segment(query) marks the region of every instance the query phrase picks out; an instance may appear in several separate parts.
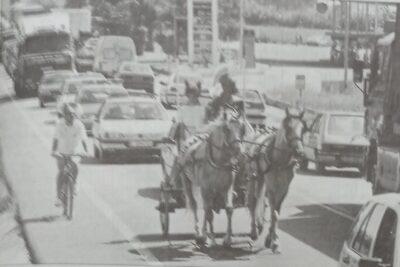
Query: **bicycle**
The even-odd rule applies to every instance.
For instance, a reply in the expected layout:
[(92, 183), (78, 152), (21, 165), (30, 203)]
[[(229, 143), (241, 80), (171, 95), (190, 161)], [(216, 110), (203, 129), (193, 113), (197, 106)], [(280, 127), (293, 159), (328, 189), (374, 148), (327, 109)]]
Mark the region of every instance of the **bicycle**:
[(60, 154), (52, 156), (62, 158), (65, 160), (64, 170), (63, 168), (60, 189), (60, 199), (62, 203), (63, 209), (63, 214), (68, 220), (72, 220), (73, 210), (73, 202), (75, 186), (76, 178), (77, 178), (78, 168), (77, 164), (71, 159), (76, 156), (83, 157), (83, 155), (75, 154), (67, 155), (65, 154)]

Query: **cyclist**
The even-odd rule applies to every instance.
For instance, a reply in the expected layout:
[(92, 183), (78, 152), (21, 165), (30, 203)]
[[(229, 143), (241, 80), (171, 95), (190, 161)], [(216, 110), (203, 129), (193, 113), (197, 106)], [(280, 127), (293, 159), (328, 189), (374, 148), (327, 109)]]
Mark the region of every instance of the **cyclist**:
[[(80, 148), (81, 143), (86, 154), (88, 153), (87, 138), (86, 132), (85, 128), (83, 124), (80, 120), (76, 119), (76, 113), (74, 109), (67, 104), (65, 104), (62, 109), (63, 113), (63, 118), (60, 119), (56, 126), (55, 133), (53, 141), (52, 150), (52, 155), (56, 158), (57, 162), (58, 172), (56, 183), (57, 193), (56, 206), (61, 206), (60, 193), (63, 170), (66, 162), (64, 158), (59, 156), (60, 154), (65, 155), (72, 155), (77, 154)], [(76, 167), (75, 176), (75, 182), (78, 173), (78, 169)]]

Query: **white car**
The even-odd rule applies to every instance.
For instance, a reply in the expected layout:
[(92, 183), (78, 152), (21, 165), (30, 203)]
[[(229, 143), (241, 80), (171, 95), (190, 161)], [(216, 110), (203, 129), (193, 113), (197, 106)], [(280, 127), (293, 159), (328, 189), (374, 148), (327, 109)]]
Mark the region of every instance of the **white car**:
[[(185, 96), (185, 80), (198, 82), (202, 82), (201, 76), (190, 73), (175, 73), (171, 75), (166, 83), (164, 82), (162, 83), (163, 87), (159, 93), (160, 98), (163, 104), (168, 107), (175, 107), (178, 103), (182, 103), (185, 99), (184, 94)], [(178, 98), (181, 102), (178, 102)]]
[(160, 150), (158, 145), (160, 141), (167, 137), (173, 123), (165, 109), (157, 99), (146, 96), (143, 97), (137, 96), (136, 97), (114, 98), (110, 98), (105, 101), (95, 119), (92, 130), (94, 139), (94, 152), (96, 157), (102, 161), (106, 161), (112, 155), (114, 158), (127, 157), (159, 156)]
[(375, 196), (367, 203), (361, 209), (351, 229), (349, 236), (343, 245), (339, 261), (339, 267), (395, 267), (400, 267), (400, 230), (400, 223), (399, 219), (400, 211), (400, 195), (392, 193)]
[(57, 100), (57, 111), (60, 115), (62, 113), (62, 109), (65, 103), (70, 103), (74, 102), (78, 89), (80, 85), (97, 84), (106, 84), (110, 82), (100, 73), (82, 73), (72, 78), (65, 80), (62, 86), (61, 93), (60, 97)]
[(104, 101), (109, 97), (128, 97), (129, 95), (127, 90), (120, 85), (114, 84), (92, 84), (88, 85), (81, 85), (72, 104), (75, 108), (88, 133), (91, 134), (92, 127), (93, 121), (101, 106)]

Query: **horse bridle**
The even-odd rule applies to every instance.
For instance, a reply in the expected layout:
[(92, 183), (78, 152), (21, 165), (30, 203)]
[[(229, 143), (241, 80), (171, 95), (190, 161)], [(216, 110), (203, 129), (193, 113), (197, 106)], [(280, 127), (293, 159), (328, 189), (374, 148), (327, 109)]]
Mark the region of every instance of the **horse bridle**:
[[(269, 153), (261, 153), (261, 147), (268, 148), (271, 144), (265, 145), (265, 142), (260, 144), (253, 142), (248, 141), (244, 141), (244, 142), (259, 146), (260, 148), (256, 155), (250, 158), (250, 161), (255, 161), (257, 166), (257, 173), (262, 176), (270, 171), (272, 165), (275, 165), (272, 159), (272, 157), (274, 150), (286, 151), (289, 150), (293, 154), (295, 149), (292, 144), (296, 141), (303, 141), (303, 135), (307, 127), (306, 123), (300, 118), (302, 117), (292, 116), (285, 119), (284, 124), (285, 135), (285, 139), (289, 147), (288, 149), (283, 149), (276, 147), (276, 135), (274, 138), (272, 147), (272, 151)], [(300, 120), (304, 127), (304, 129), (301, 136), (297, 136), (290, 138), (289, 136), (288, 129), (287, 120), (292, 118)], [(261, 159), (266, 162), (268, 167), (264, 170), (261, 170), (260, 161)], [(294, 156), (290, 153), (290, 157)], [(261, 154), (263, 154), (262, 159)]]
[[(233, 167), (231, 161), (232, 156), (233, 152), (232, 145), (239, 142), (243, 141), (239, 139), (231, 140), (233, 141), (228, 141), (230, 138), (231, 131), (229, 129), (225, 124), (223, 127), (223, 129), (225, 137), (222, 146), (219, 146), (213, 143), (212, 139), (212, 135), (211, 133), (207, 139), (207, 148), (209, 157), (208, 158), (208, 163), (215, 168), (231, 168)], [(217, 149), (223, 153), (227, 151), (229, 156), (227, 157), (228, 161), (224, 163), (217, 163), (214, 157), (213, 153), (213, 149)]]

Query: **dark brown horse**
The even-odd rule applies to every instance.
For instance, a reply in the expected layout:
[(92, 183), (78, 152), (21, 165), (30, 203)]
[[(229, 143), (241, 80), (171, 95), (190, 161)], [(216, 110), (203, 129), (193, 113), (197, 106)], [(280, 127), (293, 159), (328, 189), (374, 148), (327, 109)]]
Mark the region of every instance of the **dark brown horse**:
[(251, 217), (251, 231), (250, 235), (253, 240), (258, 239), (258, 236), (262, 231), (264, 223), (265, 203), (265, 197), (267, 197), (269, 204), (271, 221), (268, 234), (265, 240), (265, 246), (272, 249), (274, 253), (279, 253), (279, 241), (277, 233), (277, 226), (279, 215), (283, 201), (288, 193), (289, 186), (294, 176), (294, 167), (297, 159), (303, 155), (303, 135), (307, 128), (306, 124), (303, 120), (303, 112), (298, 112), (292, 113), (286, 108), (286, 118), (283, 120), (281, 128), (274, 134), (268, 134), (262, 143), (259, 143), (259, 148), (257, 152), (249, 161), (246, 167), (249, 180), (247, 193), (248, 205)]

